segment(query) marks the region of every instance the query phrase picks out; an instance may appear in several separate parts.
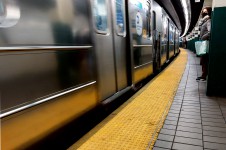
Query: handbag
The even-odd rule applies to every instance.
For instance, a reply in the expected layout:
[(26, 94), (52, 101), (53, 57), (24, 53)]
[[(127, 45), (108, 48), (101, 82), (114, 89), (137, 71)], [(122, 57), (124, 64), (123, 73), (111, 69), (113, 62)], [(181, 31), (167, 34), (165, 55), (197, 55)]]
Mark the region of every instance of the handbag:
[(209, 41), (199, 41), (195, 42), (196, 55), (197, 54), (199, 56), (206, 55), (204, 54), (208, 53), (209, 49)]

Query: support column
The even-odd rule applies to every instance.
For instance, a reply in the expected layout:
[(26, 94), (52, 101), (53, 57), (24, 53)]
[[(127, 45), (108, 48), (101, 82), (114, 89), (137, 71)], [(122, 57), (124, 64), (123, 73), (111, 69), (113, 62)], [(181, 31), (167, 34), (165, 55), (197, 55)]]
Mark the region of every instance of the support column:
[(210, 44), (209, 59), (210, 57), (209, 66), (209, 71), (207, 83), (207, 95), (226, 95), (226, 1), (224, 0), (213, 0), (212, 24), (211, 27), (211, 39)]

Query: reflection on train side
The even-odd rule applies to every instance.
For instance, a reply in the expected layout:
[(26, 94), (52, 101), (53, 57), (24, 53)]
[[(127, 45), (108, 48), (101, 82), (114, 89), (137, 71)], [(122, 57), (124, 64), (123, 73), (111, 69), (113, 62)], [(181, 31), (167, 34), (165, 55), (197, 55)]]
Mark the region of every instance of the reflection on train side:
[(16, 0), (9, 0), (5, 1), (1, 0), (0, 3), (0, 27), (2, 28), (6, 28), (11, 27), (17, 24), (20, 18), (21, 12), (20, 14), (20, 9), (18, 3), (18, 1)]

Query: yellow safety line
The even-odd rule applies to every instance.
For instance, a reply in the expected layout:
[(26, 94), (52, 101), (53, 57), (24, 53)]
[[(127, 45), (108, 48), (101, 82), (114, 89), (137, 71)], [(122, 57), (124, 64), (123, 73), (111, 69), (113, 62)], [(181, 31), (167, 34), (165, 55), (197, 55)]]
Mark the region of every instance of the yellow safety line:
[(166, 116), (168, 112), (176, 92), (181, 78), (183, 74), (187, 61), (187, 52), (181, 48), (181, 52), (179, 55), (167, 68), (144, 87), (103, 121), (87, 134), (77, 142), (68, 149), (71, 150), (75, 149), (84, 150), (139, 150), (148, 148), (152, 149), (153, 145), (157, 138), (158, 134), (157, 134), (162, 126)]

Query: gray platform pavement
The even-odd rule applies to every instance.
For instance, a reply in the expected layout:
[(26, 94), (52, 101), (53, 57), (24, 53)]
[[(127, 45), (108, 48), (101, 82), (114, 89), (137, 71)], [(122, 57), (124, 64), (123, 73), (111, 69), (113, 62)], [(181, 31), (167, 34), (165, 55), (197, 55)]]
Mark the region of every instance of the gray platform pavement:
[(183, 150), (226, 150), (226, 98), (214, 97), (210, 97), (206, 96), (206, 82), (197, 82), (196, 78), (201, 75), (200, 58), (195, 56), (195, 54), (188, 50), (188, 62), (184, 73), (167, 117), (164, 123), (164, 125), (160, 132), (157, 140), (155, 143), (153, 150), (164, 150), (168, 149)]

